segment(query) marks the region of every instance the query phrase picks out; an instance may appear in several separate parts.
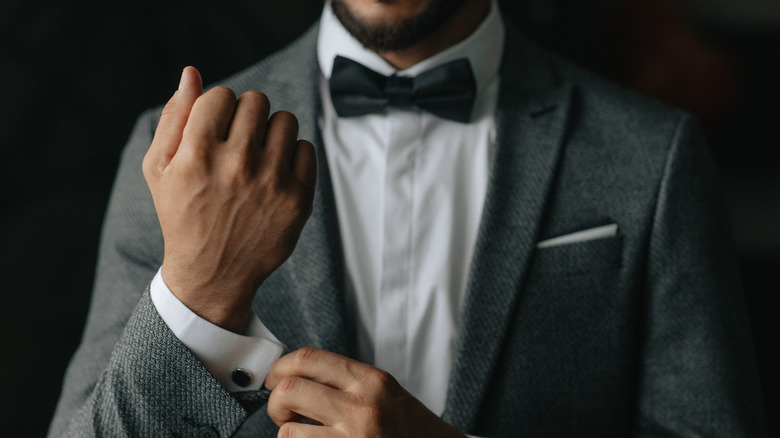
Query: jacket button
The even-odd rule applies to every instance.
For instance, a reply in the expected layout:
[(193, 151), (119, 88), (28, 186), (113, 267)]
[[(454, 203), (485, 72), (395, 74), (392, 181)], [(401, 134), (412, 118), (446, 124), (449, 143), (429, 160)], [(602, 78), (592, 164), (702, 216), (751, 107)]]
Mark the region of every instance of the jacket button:
[(213, 428), (209, 426), (203, 426), (198, 429), (198, 438), (219, 438), (219, 435), (217, 431)]

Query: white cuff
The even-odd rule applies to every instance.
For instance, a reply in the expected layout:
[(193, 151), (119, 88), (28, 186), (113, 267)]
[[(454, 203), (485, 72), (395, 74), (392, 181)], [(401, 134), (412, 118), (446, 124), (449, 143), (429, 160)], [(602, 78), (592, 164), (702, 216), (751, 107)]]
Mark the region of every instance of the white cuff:
[[(150, 286), (151, 297), (157, 311), (170, 329), (216, 379), (230, 392), (254, 390), (260, 389), (272, 365), (283, 353), (286, 347), (270, 332), (253, 311), (245, 336), (228, 331), (196, 315), (173, 294), (165, 283), (159, 269)], [(252, 378), (248, 385), (241, 386), (234, 381), (232, 375), (238, 369), (244, 370)]]

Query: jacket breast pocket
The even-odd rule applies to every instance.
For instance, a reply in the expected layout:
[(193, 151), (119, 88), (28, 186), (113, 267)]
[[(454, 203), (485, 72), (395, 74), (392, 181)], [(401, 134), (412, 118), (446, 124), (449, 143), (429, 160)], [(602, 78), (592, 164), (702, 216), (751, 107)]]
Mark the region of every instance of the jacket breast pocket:
[(532, 271), (539, 275), (575, 275), (614, 270), (618, 270), (622, 265), (623, 241), (623, 235), (618, 235), (598, 239), (535, 249), (532, 265)]

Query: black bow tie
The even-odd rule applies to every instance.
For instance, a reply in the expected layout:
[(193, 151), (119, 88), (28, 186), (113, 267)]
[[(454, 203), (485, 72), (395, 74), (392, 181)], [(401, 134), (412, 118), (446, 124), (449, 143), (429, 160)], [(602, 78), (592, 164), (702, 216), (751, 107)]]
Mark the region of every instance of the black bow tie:
[(341, 117), (350, 117), (383, 112), (387, 106), (408, 107), (416, 106), (441, 117), (464, 123), (469, 123), (476, 93), (476, 84), (471, 67), (467, 59), (460, 59), (449, 62), (422, 73), (415, 77), (402, 77), (395, 75), (387, 77), (345, 57), (337, 56), (334, 61), (332, 73), (329, 84), (332, 101), (337, 113)]

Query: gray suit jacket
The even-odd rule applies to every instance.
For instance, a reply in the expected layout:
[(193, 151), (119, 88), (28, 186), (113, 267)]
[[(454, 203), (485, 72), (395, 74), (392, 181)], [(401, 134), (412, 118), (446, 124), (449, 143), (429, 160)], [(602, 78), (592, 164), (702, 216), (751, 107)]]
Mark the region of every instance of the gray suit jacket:
[[(739, 282), (709, 160), (696, 127), (689, 117), (604, 82), (533, 46), (510, 29), (501, 72), (500, 100), (497, 112), (498, 142), (459, 330), (444, 419), (465, 432), (484, 436), (603, 437), (762, 437), (764, 432), (755, 369)], [(153, 204), (141, 172), (141, 161), (151, 141), (160, 109), (142, 115), (124, 152), (104, 226), (94, 294), (83, 340), (67, 371), (62, 395), (50, 431), (50, 436), (275, 436), (276, 429), (260, 406), (264, 400), (256, 394), (229, 395), (173, 335), (155, 311), (146, 288), (162, 259), (162, 237)], [(223, 82), (238, 93), (255, 88), (266, 92), (277, 109), (291, 110), (300, 119), (301, 137), (316, 140), (319, 158), (319, 177), (313, 213), (291, 258), (261, 286), (253, 307), (267, 326), (291, 349), (309, 345), (348, 355), (354, 351), (354, 331), (345, 317), (342, 253), (329, 174), (317, 127), (319, 109), (315, 27), (283, 51)], [(604, 219), (617, 223), (621, 232), (614, 237), (537, 250), (536, 242), (582, 228)]]

